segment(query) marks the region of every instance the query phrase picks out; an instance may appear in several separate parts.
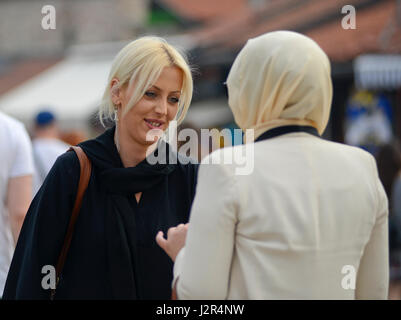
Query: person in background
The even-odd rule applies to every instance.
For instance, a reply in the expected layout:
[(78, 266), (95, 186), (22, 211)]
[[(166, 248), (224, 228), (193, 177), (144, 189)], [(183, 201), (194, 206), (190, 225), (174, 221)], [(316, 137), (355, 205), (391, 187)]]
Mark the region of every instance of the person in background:
[(61, 140), (56, 118), (50, 111), (40, 111), (35, 118), (33, 143), (32, 141), (35, 166), (34, 184), (33, 195), (35, 195), (43, 183), (44, 180), (58, 157), (62, 154), (67, 151), (70, 146)]
[(376, 158), (378, 167), (379, 175), (389, 200), (389, 237), (390, 259), (390, 278), (389, 299), (401, 299), (401, 151), (399, 143), (395, 141), (393, 143), (380, 146)]
[(0, 211), (0, 299), (2, 295), (5, 283), (17, 239), (32, 197), (32, 177), (34, 170), (31, 142), (23, 124), (16, 120), (0, 112)]

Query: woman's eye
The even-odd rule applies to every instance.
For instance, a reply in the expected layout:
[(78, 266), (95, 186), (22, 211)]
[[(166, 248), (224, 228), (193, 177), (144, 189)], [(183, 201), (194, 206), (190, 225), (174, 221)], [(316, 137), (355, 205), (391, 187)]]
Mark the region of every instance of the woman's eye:
[(146, 91), (145, 94), (146, 96), (152, 98), (156, 97), (156, 93), (150, 91)]
[(169, 98), (170, 103), (171, 103), (175, 104), (179, 102), (179, 98), (174, 97), (170, 97), (172, 98)]

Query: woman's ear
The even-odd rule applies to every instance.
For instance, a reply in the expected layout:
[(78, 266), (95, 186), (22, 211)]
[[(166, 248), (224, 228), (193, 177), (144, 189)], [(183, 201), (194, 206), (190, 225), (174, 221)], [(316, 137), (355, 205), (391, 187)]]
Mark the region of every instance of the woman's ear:
[(120, 94), (121, 92), (119, 84), (119, 80), (115, 78), (113, 78), (110, 84), (111, 96), (112, 101), (115, 106), (118, 107), (121, 103), (121, 99)]

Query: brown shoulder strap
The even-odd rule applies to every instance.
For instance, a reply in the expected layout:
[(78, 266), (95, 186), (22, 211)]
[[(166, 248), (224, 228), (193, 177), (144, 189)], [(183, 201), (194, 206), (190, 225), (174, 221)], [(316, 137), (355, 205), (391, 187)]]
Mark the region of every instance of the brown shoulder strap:
[[(78, 157), (80, 164), (80, 175), (78, 189), (74, 205), (68, 227), (63, 246), (59, 256), (56, 268), (56, 287), (58, 283), (60, 275), (62, 271), (66, 258), (70, 245), (76, 221), (77, 220), (82, 203), (82, 200), (90, 179), (91, 171), (91, 162), (81, 148), (77, 146), (73, 146), (67, 151), (75, 151)], [(53, 298), (56, 290), (52, 290), (51, 298)]]

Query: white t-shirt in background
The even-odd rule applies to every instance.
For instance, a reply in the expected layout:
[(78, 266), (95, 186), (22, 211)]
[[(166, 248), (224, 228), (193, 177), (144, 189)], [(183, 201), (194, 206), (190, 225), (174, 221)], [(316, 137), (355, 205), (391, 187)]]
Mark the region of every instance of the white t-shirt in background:
[(70, 145), (69, 145), (58, 139), (52, 138), (35, 138), (32, 143), (33, 147), (33, 151), (35, 166), (34, 183), (33, 196), (35, 195), (43, 183), (45, 178), (49, 172), (58, 157), (69, 149)]
[(6, 279), (10, 265), (15, 246), (12, 234), (8, 211), (5, 204), (7, 193), (9, 179), (21, 176), (32, 175), (34, 171), (34, 167), (31, 142), (27, 131), (22, 123), (0, 112), (0, 296), (2, 296)]

